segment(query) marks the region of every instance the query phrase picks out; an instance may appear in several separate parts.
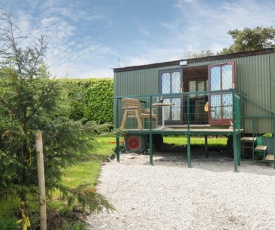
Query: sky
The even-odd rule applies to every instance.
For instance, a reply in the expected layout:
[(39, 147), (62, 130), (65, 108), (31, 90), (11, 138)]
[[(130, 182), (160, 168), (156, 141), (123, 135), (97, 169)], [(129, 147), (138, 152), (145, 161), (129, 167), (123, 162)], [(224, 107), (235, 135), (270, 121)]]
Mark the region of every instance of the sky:
[(12, 13), (13, 22), (20, 28), (20, 32), (33, 40), (42, 35), (46, 37), (48, 43), (48, 47), (45, 60), (52, 75), (58, 78), (113, 78), (113, 68), (147, 64), (177, 60), (186, 58), (186, 52), (198, 52), (204, 50), (210, 50), (215, 53), (229, 46), (233, 43), (231, 36), (227, 34), (229, 30), (241, 30), (246, 27), (253, 28), (258, 26), (275, 28), (275, 0), (269, 0), (145, 0), (0, 0), (8, 11)]

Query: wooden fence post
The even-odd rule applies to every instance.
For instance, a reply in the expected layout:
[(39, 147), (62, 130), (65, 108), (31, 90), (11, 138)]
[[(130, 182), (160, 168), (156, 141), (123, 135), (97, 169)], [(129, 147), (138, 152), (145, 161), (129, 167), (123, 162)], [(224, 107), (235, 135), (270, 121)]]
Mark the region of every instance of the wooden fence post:
[(38, 175), (39, 195), (40, 215), (40, 228), (41, 230), (45, 230), (47, 229), (46, 214), (46, 200), (45, 185), (44, 166), (43, 147), (42, 136), (42, 132), (38, 130), (36, 134), (36, 143), (37, 161)]

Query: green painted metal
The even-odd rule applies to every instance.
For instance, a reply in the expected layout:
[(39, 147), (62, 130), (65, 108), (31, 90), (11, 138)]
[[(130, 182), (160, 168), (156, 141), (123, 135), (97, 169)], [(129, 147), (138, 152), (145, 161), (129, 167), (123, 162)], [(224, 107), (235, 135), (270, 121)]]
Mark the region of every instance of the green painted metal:
[(236, 129), (240, 129), (241, 127), (241, 116), (240, 107), (241, 109), (240, 104), (240, 96), (236, 94), (233, 94), (233, 127), (234, 131)]
[(238, 161), (239, 161), (238, 165), (240, 165), (241, 157), (241, 135), (239, 132), (237, 135), (237, 140), (238, 154)]
[[(150, 128), (149, 126), (150, 130), (153, 128), (152, 124), (153, 126), (152, 117), (152, 106), (150, 106), (150, 125), (149, 123)], [(150, 96), (149, 104), (152, 105), (153, 101), (152, 100), (152, 96)]]
[(205, 135), (205, 157), (208, 158), (209, 157), (208, 154), (208, 137), (209, 136)]
[(234, 132), (233, 137), (233, 141), (234, 157), (234, 171), (237, 172), (238, 172), (238, 166), (240, 165), (241, 155), (241, 144), (240, 140), (241, 138), (241, 134), (239, 133)]
[(241, 127), (240, 120), (241, 122), (241, 115), (240, 108), (241, 110), (240, 103), (240, 96), (236, 94), (233, 94), (233, 128), (234, 132), (233, 137), (233, 143), (234, 161), (234, 171), (237, 172), (238, 172), (238, 166), (240, 163), (241, 148), (240, 141), (241, 136), (239, 131), (238, 133), (238, 131)]
[(120, 162), (120, 142), (119, 139), (120, 141), (119, 137), (119, 133), (117, 133), (116, 136), (116, 152), (117, 162)]
[(153, 136), (151, 132), (149, 135), (149, 140), (150, 154), (150, 164), (153, 165)]
[(239, 160), (238, 153), (237, 138), (237, 136), (235, 132), (233, 135), (233, 141), (234, 157), (234, 171), (237, 172), (238, 172), (238, 158)]
[(188, 132), (187, 137), (187, 153), (188, 163), (188, 167), (191, 167), (191, 142), (190, 135)]

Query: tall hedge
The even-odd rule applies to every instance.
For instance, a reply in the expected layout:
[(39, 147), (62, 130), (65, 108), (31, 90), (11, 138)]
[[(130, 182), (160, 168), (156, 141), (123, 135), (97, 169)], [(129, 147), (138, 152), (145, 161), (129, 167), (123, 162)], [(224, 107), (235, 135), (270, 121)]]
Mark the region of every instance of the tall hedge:
[(90, 84), (85, 93), (87, 97), (87, 103), (85, 107), (84, 113), (84, 117), (90, 120), (96, 121), (100, 123), (111, 122), (113, 121), (113, 103), (114, 91), (113, 80), (107, 79), (93, 79)]
[(70, 116), (71, 118), (76, 120), (84, 118), (83, 119), (91, 121), (95, 121), (100, 124), (113, 122), (113, 104), (114, 90), (113, 79), (109, 78), (99, 79), (92, 78), (90, 79), (78, 79), (70, 80), (72, 79), (60, 80), (64, 83), (64, 87), (66, 87), (70, 101), (70, 105), (71, 109)]

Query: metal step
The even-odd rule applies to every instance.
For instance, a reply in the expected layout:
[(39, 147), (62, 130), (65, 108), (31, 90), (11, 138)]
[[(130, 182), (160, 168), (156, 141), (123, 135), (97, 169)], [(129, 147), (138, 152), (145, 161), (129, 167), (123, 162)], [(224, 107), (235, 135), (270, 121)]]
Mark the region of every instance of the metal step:
[(268, 154), (265, 159), (267, 161), (274, 161), (274, 155)]
[(262, 145), (258, 145), (258, 147), (257, 145), (254, 151), (261, 151), (265, 152), (267, 150), (267, 146)]
[(246, 142), (255, 142), (256, 141), (256, 137), (243, 137), (242, 136), (241, 141)]

